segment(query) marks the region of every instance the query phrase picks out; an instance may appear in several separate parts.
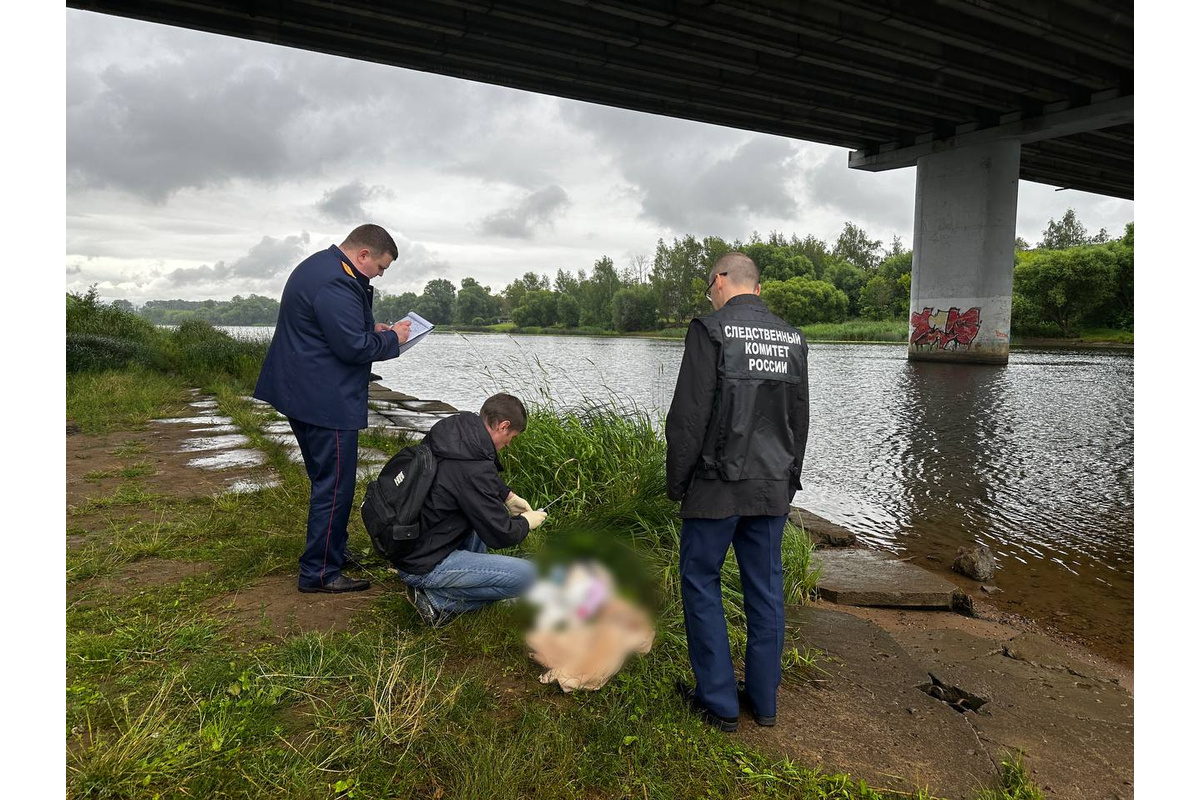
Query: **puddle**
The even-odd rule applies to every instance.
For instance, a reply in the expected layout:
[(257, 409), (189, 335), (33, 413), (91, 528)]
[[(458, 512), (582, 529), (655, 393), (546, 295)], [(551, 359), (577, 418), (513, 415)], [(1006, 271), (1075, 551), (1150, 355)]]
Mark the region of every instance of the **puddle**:
[(190, 433), (195, 433), (218, 434), (239, 432), (238, 426), (231, 424), (225, 425), (217, 425), (201, 428), (194, 428), (189, 430)]
[(206, 450), (223, 449), (243, 446), (249, 443), (249, 438), (243, 434), (234, 433), (226, 435), (201, 437), (189, 439), (183, 442), (179, 452), (202, 451)]
[(214, 415), (209, 416), (195, 416), (191, 417), (151, 420), (154, 422), (164, 424), (212, 425), (231, 425), (233, 421), (232, 418)]
[(358, 453), (358, 459), (359, 463), (385, 463), (391, 457), (379, 450), (367, 448), (365, 449), (360, 449)]
[(259, 479), (236, 479), (228, 483), (224, 493), (229, 494), (247, 494), (278, 486), (280, 482), (277, 476), (271, 475), (271, 476)]
[(238, 467), (255, 466), (265, 463), (265, 454), (255, 450), (234, 450), (209, 456), (193, 459), (187, 462), (187, 467), (216, 470)]

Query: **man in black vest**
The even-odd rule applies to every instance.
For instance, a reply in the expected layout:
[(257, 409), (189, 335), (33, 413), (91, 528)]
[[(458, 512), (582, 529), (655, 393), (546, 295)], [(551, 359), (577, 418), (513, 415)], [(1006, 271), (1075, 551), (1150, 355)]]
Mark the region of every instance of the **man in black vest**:
[[(708, 294), (715, 313), (691, 321), (672, 404), (666, 419), (668, 497), (682, 501), (680, 568), (686, 635), (696, 686), (679, 685), (682, 696), (707, 721), (728, 733), (737, 729), (739, 702), (747, 706), (759, 725), (774, 725), (784, 634), (782, 533), (792, 497), (799, 488), (809, 423), (807, 345), (803, 334), (769, 311), (759, 297), (759, 271), (752, 258), (734, 251), (719, 258), (710, 270)], [(735, 551), (742, 583), (748, 631), (743, 688), (734, 674), (721, 595), (720, 570), (731, 543)]]

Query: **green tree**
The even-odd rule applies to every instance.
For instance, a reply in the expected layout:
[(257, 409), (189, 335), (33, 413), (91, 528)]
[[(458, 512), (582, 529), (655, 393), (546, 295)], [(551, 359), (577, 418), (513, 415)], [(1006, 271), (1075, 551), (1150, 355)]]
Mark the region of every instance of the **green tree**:
[(843, 230), (835, 244), (832, 253), (834, 257), (847, 261), (864, 271), (871, 272), (877, 267), (881, 259), (880, 252), (882, 245), (882, 240), (871, 240), (865, 231), (849, 221), (845, 221)]
[(1116, 259), (1109, 247), (1083, 246), (1060, 250), (1039, 250), (1022, 252), (1014, 272), (1014, 292), (1021, 294), (1029, 302), (1039, 318), (1057, 326), (1064, 336), (1069, 335), (1080, 319), (1108, 300), (1115, 291)]
[(827, 282), (805, 277), (796, 277), (785, 281), (772, 281), (763, 284), (761, 290), (762, 300), (770, 310), (791, 324), (798, 327), (808, 324), (827, 322), (844, 322), (848, 315), (849, 301), (846, 293)]
[(621, 281), (611, 258), (603, 256), (595, 262), (591, 277), (582, 282), (580, 288), (580, 323), (585, 326), (593, 326), (611, 329), (612, 323), (612, 298), (621, 287)]
[(1053, 250), (1061, 250), (1089, 244), (1100, 244), (1108, 241), (1107, 231), (1103, 228), (1094, 236), (1089, 236), (1087, 230), (1077, 218), (1074, 208), (1068, 208), (1059, 222), (1051, 218), (1043, 232), (1043, 240), (1037, 245), (1038, 249)]
[(660, 238), (658, 242), (651, 274), (651, 285), (655, 292), (659, 310), (663, 316), (678, 324), (687, 319), (700, 310), (707, 281), (707, 272), (702, 261), (703, 247), (693, 236), (687, 235), (682, 240), (675, 239), (669, 248)]
[(657, 327), (657, 300), (652, 287), (645, 285), (635, 285), (618, 290), (613, 299), (613, 325), (616, 330), (624, 332), (652, 330)]
[(580, 309), (579, 304), (575, 297), (571, 294), (565, 293), (558, 293), (558, 301), (557, 314), (559, 322), (568, 328), (573, 328), (578, 327), (580, 318)]
[(868, 275), (866, 271), (844, 260), (831, 260), (826, 266), (823, 280), (833, 285), (844, 293), (849, 299), (849, 316), (858, 316), (861, 312), (858, 302), (863, 288), (867, 281)]
[(535, 326), (548, 327), (554, 325), (557, 321), (558, 296), (549, 290), (538, 289), (526, 293), (523, 298), (523, 303), (513, 310), (512, 319), (520, 327), (528, 327)]
[(481, 286), (474, 278), (468, 277), (462, 280), (461, 284), (462, 288), (456, 295), (454, 309), (454, 322), (460, 325), (473, 324), (475, 319), (482, 319), (489, 323), (494, 320), (497, 315), (500, 301), (490, 293), (490, 287)]
[(426, 285), (417, 303), (417, 312), (426, 319), (435, 324), (448, 324), (452, 322), (455, 303), (456, 289), (449, 280), (440, 278), (429, 281)]
[(540, 290), (549, 290), (550, 286), (548, 278), (543, 275), (539, 275), (530, 271), (525, 273), (522, 277), (515, 280), (504, 289), (501, 294), (503, 298), (503, 307), (511, 314), (514, 309), (524, 303), (524, 297), (528, 292)]

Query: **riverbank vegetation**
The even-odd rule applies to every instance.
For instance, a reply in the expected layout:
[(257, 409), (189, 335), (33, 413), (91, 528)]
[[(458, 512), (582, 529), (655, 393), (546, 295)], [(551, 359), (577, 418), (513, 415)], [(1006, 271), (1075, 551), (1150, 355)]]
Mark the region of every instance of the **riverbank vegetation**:
[[(888, 248), (848, 221), (832, 246), (812, 235), (752, 234), (746, 241), (687, 235), (657, 243), (653, 257), (635, 254), (620, 271), (612, 259), (603, 255), (589, 271), (560, 269), (553, 278), (529, 271), (497, 292), (468, 276), (457, 287), (445, 277), (430, 280), (422, 292), (388, 293), (385, 286), (376, 290), (375, 318), (394, 322), (413, 309), (445, 330), (526, 333), (681, 336), (690, 317), (711, 310), (704, 298), (709, 267), (724, 253), (739, 249), (754, 258), (762, 270), (762, 297), (767, 306), (815, 340), (860, 341), (908, 341), (912, 254), (896, 237)], [(1021, 240), (1016, 242), (1012, 326), (1013, 339), (1074, 339), (1131, 343), (1133, 327), (1133, 223), (1114, 241), (1104, 229), (1092, 236), (1069, 208), (1061, 220), (1050, 220), (1036, 248)], [(137, 313), (154, 324), (178, 324), (199, 318), (218, 325), (275, 324), (279, 302), (253, 295), (225, 301), (156, 300), (147, 302)], [(134, 310), (127, 301), (116, 301), (126, 310)]]
[[(191, 796), (334, 798), (407, 797), (736, 797), (874, 798), (929, 795), (893, 795), (845, 775), (825, 774), (719, 734), (684, 710), (674, 695), (673, 681), (689, 676), (679, 600), (676, 558), (680, 523), (664, 489), (664, 441), (646, 414), (610, 402), (588, 410), (534, 409), (526, 432), (502, 453), (511, 485), (537, 505), (560, 496), (551, 521), (528, 538), (520, 552), (544, 560), (593, 556), (610, 564), (630, 591), (657, 614), (657, 641), (648, 656), (632, 659), (603, 690), (569, 695), (539, 683), (522, 638), (526, 611), (517, 605), (495, 605), (435, 631), (422, 627), (383, 563), (372, 559), (360, 520), (351, 515), (351, 546), (382, 590), (357, 603), (340, 603), (319, 622), (294, 588), (295, 561), (307, 513), (308, 483), (303, 469), (264, 430), (272, 415), (248, 400), (263, 345), (241, 342), (194, 320), (170, 333), (86, 296), (68, 298), (68, 346), (79, 354), (67, 363), (68, 421), (83, 439), (103, 443), (107, 468), (73, 476), (86, 485), (106, 483), (67, 508), (66, 750), (68, 797), (136, 798)], [(219, 408), (268, 458), (280, 480), (256, 492), (213, 496), (189, 491), (189, 481), (159, 479), (151, 419), (190, 415), (193, 386), (215, 396)], [(801, 602), (814, 590), (809, 541), (789, 525), (785, 542), (788, 602)], [(822, 654), (790, 646), (785, 655), (784, 682), (804, 682), (821, 673)], [(724, 577), (734, 652), (745, 646), (737, 579), (731, 558)], [(395, 435), (373, 430), (363, 442), (391, 452), (406, 443)], [(1024, 772), (1005, 776), (1005, 787), (1029, 784)]]

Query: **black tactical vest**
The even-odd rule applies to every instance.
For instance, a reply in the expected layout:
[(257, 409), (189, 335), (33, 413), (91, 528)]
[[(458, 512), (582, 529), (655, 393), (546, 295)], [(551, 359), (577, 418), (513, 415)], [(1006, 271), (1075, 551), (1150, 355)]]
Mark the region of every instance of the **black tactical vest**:
[(701, 320), (718, 351), (717, 384), (713, 412), (702, 450), (697, 476), (732, 481), (797, 479), (791, 414), (795, 412), (797, 396), (806, 390), (807, 346), (803, 334), (769, 311), (756, 296), (748, 302), (731, 302)]

